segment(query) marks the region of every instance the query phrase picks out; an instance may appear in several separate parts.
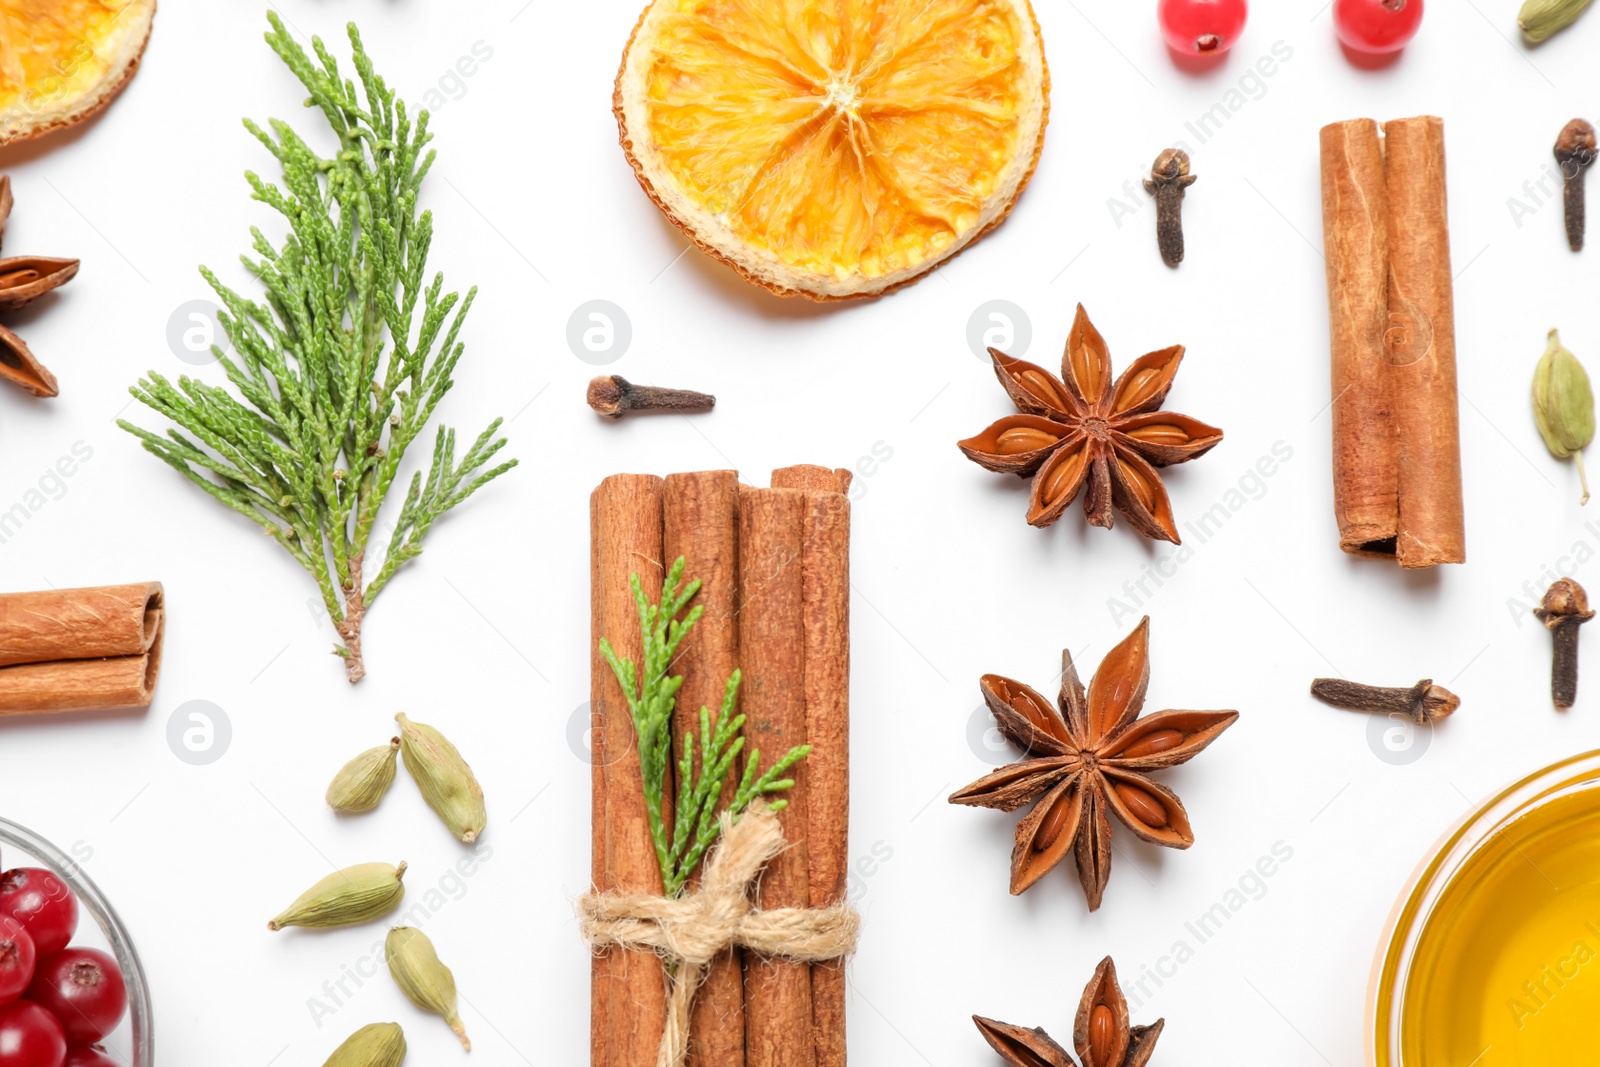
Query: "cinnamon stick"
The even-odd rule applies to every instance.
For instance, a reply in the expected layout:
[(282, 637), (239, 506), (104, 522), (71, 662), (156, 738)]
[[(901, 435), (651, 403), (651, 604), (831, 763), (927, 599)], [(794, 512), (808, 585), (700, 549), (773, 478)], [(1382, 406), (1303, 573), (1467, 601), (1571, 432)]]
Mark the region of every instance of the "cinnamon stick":
[(1390, 122), (1381, 130), (1371, 119), (1336, 123), (1321, 130), (1323, 212), (1330, 314), (1335, 507), (1342, 549), (1353, 554), (1390, 558), (1409, 568), (1464, 561), (1465, 553), (1442, 119), (1424, 117)]
[[(591, 495), (591, 639), (591, 687), (589, 745), (591, 768), (591, 882), (596, 890), (610, 881), (606, 852), (606, 797), (603, 767), (605, 760), (604, 735), (600, 701), (597, 695), (606, 683), (604, 669), (610, 667), (594, 657), (605, 626), (600, 597), (601, 582), (599, 486)], [(591, 1067), (609, 1067), (611, 1060), (609, 1033), (610, 973), (604, 957), (596, 953), (591, 959)]]
[(1459, 438), (1452, 272), (1449, 248), (1443, 119), (1426, 116), (1392, 121), (1384, 125), (1390, 212), (1390, 318), (1410, 327), (1391, 335), (1395, 354), (1395, 417), (1400, 465), (1398, 558), (1401, 566), (1411, 568), (1466, 561)]
[[(591, 495), (591, 536), (592, 864), (595, 891), (663, 893), (663, 883), (649, 828), (633, 724), (625, 696), (598, 649), (599, 638), (606, 636), (620, 656), (643, 663), (642, 640), (629, 577), (636, 572), (651, 599), (659, 595), (662, 580), (662, 478), (642, 475), (618, 475), (606, 478)], [(660, 958), (651, 952), (613, 947), (594, 956), (591, 971), (591, 1067), (654, 1067), (665, 1015), (665, 974)]]
[[(744, 681), (741, 693), (747, 761), (759, 758), (765, 766), (808, 738), (805, 701), (803, 545), (807, 495), (800, 490), (745, 488), (740, 491), (739, 561), (740, 593), (738, 637)], [(811, 972), (810, 964), (752, 957), (745, 960), (746, 1064), (750, 1067), (816, 1067)], [(788, 847), (768, 865), (758, 887), (758, 908), (808, 907), (810, 897), (808, 761), (804, 760), (793, 769), (794, 787), (784, 794), (788, 805), (778, 814)]]
[(1322, 195), (1331, 338), (1333, 453), (1335, 509), (1343, 550), (1355, 554), (1393, 556), (1398, 534), (1398, 458), (1393, 421), (1390, 417), (1386, 351), (1382, 340), (1388, 328), (1389, 210), (1383, 155), (1377, 124), (1368, 119), (1331, 124), (1321, 131)]
[(816, 492), (847, 493), (852, 480), (852, 472), (843, 468), (831, 469), (816, 465), (801, 464), (773, 470), (771, 481), (772, 489), (796, 489)]
[[(809, 903), (812, 908), (829, 906), (846, 897), (848, 877), (849, 683), (849, 552), (850, 512), (847, 494), (850, 472), (814, 467), (792, 467), (773, 472), (772, 486), (806, 489), (802, 555), (804, 639), (804, 694), (808, 742), (813, 746), (807, 764)], [(844, 960), (812, 965), (813, 1036), (817, 1067), (844, 1067), (846, 1060), (846, 992)]]
[(0, 596), (0, 715), (148, 708), (159, 676), (164, 629), (162, 585), (151, 582), (120, 586), (5, 594)]
[(164, 594), (160, 583), (148, 582), (113, 586), (0, 594), (0, 667), (19, 664), (144, 654), (151, 649), (158, 634)]
[(142, 655), (90, 660), (70, 660), (18, 665), (0, 669), (0, 716), (147, 708), (152, 701), (160, 665), (160, 650), (158, 646), (154, 651)]
[[(700, 707), (709, 708), (714, 728), (728, 678), (739, 665), (737, 625), (739, 492), (737, 472), (729, 470), (674, 474), (666, 477), (663, 509), (665, 562), (686, 559), (685, 577), (703, 583), (694, 603), (705, 611), (680, 648), (672, 669), (683, 676), (674, 714), (674, 737), (680, 739), (689, 731), (701, 737)], [(692, 1003), (688, 1061), (695, 1067), (745, 1067), (745, 1031), (742, 953), (732, 947), (711, 963)], [(717, 805), (719, 809), (730, 803), (737, 783), (730, 774)], [(694, 748), (695, 774), (701, 773), (699, 747)], [(698, 871), (689, 884), (698, 885)]]

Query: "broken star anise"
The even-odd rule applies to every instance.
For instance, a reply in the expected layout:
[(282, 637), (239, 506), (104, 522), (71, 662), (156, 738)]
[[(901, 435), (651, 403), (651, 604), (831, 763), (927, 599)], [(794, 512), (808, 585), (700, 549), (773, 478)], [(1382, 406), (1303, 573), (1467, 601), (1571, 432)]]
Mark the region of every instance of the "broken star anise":
[(1182, 414), (1158, 411), (1170, 389), (1185, 351), (1181, 344), (1140, 356), (1113, 383), (1108, 347), (1080, 304), (1066, 345), (1060, 380), (1043, 368), (989, 348), (997, 376), (1021, 414), (1004, 418), (958, 445), (968, 457), (988, 470), (1033, 478), (1027, 521), (1039, 528), (1053, 524), (1086, 486), (1085, 509), (1090, 525), (1112, 527), (1114, 504), (1141, 534), (1154, 539), (1180, 543), (1168, 496), (1156, 468), (1185, 462), (1204, 454), (1222, 440), (1223, 431)]
[[(70, 280), (78, 272), (79, 260), (31, 256), (0, 258), (0, 311), (18, 308)], [(56, 378), (33, 355), (24, 341), (10, 330), (0, 325), (0, 380), (9, 381), (37, 396), (52, 397), (58, 394)], [(0, 177), (0, 238), (13, 205), (9, 177)]]
[[(1145, 1067), (1165, 1024), (1163, 1018), (1148, 1026), (1130, 1026), (1128, 1007), (1117, 980), (1114, 962), (1109, 955), (1100, 963), (1081, 999), (1074, 1027), (1074, 1044), (1083, 1067)], [(974, 1015), (973, 1020), (987, 1042), (1011, 1067), (1077, 1067), (1072, 1058), (1042, 1028), (1028, 1029)]]
[(951, 803), (1013, 811), (1037, 799), (1034, 809), (1016, 826), (1010, 881), (1011, 894), (1021, 894), (1073, 851), (1090, 911), (1098, 909), (1109, 874), (1111, 858), (1109, 811), (1145, 842), (1186, 850), (1194, 840), (1188, 816), (1177, 796), (1145, 773), (1188, 762), (1238, 719), (1237, 711), (1168, 710), (1140, 719), (1148, 681), (1148, 616), (1103, 659), (1086, 692), (1068, 653), (1064, 649), (1059, 711), (1027, 685), (994, 674), (981, 678), (983, 696), (1003, 735), (1024, 750), (1026, 757), (972, 783), (948, 797)]

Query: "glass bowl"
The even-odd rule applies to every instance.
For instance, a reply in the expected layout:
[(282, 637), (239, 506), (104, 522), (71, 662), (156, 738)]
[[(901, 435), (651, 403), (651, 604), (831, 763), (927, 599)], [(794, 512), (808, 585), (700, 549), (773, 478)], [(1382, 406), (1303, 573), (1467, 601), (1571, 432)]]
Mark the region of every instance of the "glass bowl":
[[(1471, 811), (1437, 843), (1412, 876), (1398, 900), (1380, 942), (1369, 987), (1366, 1031), (1368, 1035), (1367, 1064), (1371, 1067), (1421, 1067), (1414, 1059), (1407, 1061), (1407, 1039), (1415, 1046), (1421, 1036), (1405, 1032), (1406, 991), (1415, 969), (1427, 967), (1420, 959), (1433, 951), (1424, 941), (1426, 935), (1436, 940), (1452, 931), (1444, 925), (1432, 932), (1428, 925), (1440, 912), (1441, 900), (1448, 909), (1457, 906), (1484, 862), (1508, 848), (1515, 849), (1532, 827), (1546, 833), (1560, 829), (1549, 820), (1585, 801), (1586, 792), (1600, 788), (1600, 750), (1563, 759), (1510, 784)], [(1517, 821), (1524, 820), (1515, 832), (1508, 832)]]
[[(105, 938), (122, 971), (128, 994), (128, 1012), (118, 1031), (131, 1027), (131, 1067), (153, 1067), (153, 1019), (147, 980), (128, 930), (102, 893), (76, 862), (54, 845), (26, 828), (0, 817), (0, 845), (10, 846), (4, 857), (6, 867), (32, 865), (52, 870), (76, 896), (81, 911), (93, 917)], [(25, 855), (29, 863), (18, 862), (17, 851)]]

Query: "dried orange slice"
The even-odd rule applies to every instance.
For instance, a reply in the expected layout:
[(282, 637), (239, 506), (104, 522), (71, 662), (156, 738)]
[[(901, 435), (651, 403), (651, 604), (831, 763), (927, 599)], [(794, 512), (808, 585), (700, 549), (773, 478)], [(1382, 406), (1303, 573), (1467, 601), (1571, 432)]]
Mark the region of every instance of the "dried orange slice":
[(875, 294), (914, 281), (1004, 219), (1036, 166), (1048, 113), (1048, 73), (1038, 27), (1028, 0), (654, 0), (640, 18), (623, 58), (613, 101), (624, 149), (648, 195), (699, 247), (775, 293), (833, 300)]
[(22, 140), (77, 123), (106, 106), (136, 71), (148, 37), (156, 6), (155, 0), (0, 0), (0, 145)]

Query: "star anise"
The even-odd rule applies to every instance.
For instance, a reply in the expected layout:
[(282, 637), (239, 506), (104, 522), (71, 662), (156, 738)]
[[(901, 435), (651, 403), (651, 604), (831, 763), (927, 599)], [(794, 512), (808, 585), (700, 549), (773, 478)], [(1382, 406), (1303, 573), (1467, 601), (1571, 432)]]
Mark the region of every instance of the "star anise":
[(1180, 543), (1170, 503), (1157, 468), (1185, 462), (1204, 454), (1222, 440), (1222, 431), (1184, 415), (1158, 410), (1170, 389), (1185, 351), (1181, 344), (1140, 356), (1113, 383), (1108, 347), (1080, 304), (1066, 345), (1060, 380), (1043, 368), (989, 348), (998, 379), (1022, 414), (1003, 418), (976, 436), (957, 443), (967, 457), (989, 470), (1033, 478), (1027, 521), (1039, 528), (1053, 524), (1086, 485), (1085, 510), (1090, 525), (1112, 527), (1114, 504), (1145, 537)]
[[(1109, 955), (1100, 963), (1081, 999), (1074, 1027), (1074, 1044), (1083, 1067), (1145, 1067), (1165, 1024), (1163, 1018), (1148, 1026), (1130, 1026), (1127, 1003), (1117, 980), (1114, 962)], [(1072, 1058), (1042, 1028), (1028, 1029), (974, 1015), (973, 1020), (987, 1042), (1011, 1067), (1077, 1067)]]
[[(79, 260), (31, 256), (0, 258), (0, 311), (18, 308), (70, 280), (78, 272)], [(23, 340), (10, 330), (0, 325), (0, 380), (9, 381), (37, 396), (52, 397), (58, 394), (56, 379), (33, 355)], [(9, 177), (0, 177), (0, 238), (13, 205)]]
[(1187, 814), (1178, 797), (1145, 773), (1188, 762), (1238, 719), (1237, 711), (1168, 710), (1140, 719), (1148, 681), (1148, 616), (1104, 658), (1086, 693), (1068, 652), (1064, 650), (1059, 712), (1038, 691), (998, 675), (983, 675), (980, 688), (1001, 732), (1027, 755), (949, 796), (950, 803), (1012, 810), (1039, 801), (1016, 827), (1009, 888), (1014, 895), (1024, 892), (1073, 851), (1090, 911), (1098, 909), (1109, 874), (1111, 856), (1109, 811), (1143, 841), (1184, 850), (1195, 841)]

